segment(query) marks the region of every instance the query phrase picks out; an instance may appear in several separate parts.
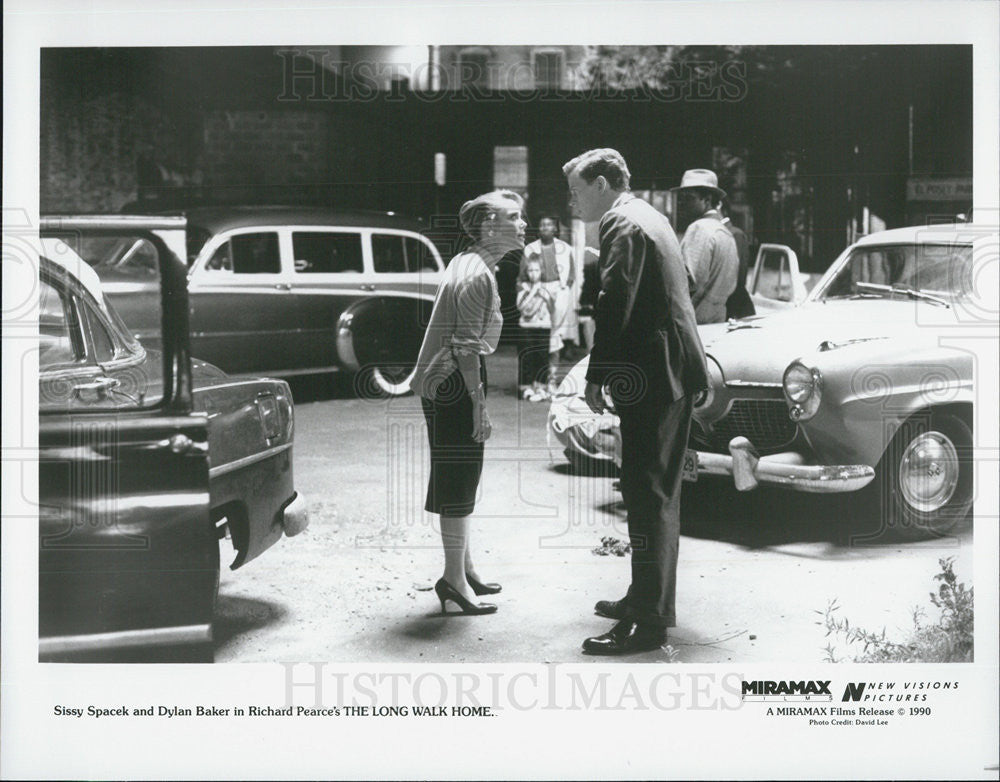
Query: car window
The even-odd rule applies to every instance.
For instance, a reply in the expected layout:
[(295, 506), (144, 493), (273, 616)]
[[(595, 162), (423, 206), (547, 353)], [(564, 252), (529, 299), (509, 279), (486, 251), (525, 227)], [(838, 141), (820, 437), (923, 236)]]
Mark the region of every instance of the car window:
[(206, 271), (215, 272), (233, 272), (232, 253), (229, 241), (226, 241), (216, 249), (212, 256), (207, 262), (205, 266)]
[(336, 273), (363, 272), (363, 259), (361, 238), (360, 234), (347, 232), (294, 232), (293, 237), (294, 270), (299, 273)]
[(372, 234), (372, 246), (374, 269), (376, 273), (405, 273), (407, 269), (404, 237), (398, 235), (378, 234)]
[(793, 281), (791, 277), (787, 255), (783, 251), (771, 250), (764, 250), (758, 262), (760, 268), (757, 275), (755, 287), (752, 292), (766, 298), (784, 302), (792, 302), (794, 297)]
[(211, 237), (212, 233), (201, 226), (189, 224), (186, 233), (186, 244), (187, 260), (188, 266), (192, 265), (199, 255), (204, 246)]
[(235, 274), (280, 274), (281, 268), (277, 233), (271, 232), (261, 233), (241, 234), (233, 236), (229, 241), (231, 248), (232, 269)]
[(372, 234), (372, 248), (375, 271), (379, 273), (415, 273), (423, 270), (438, 271), (435, 257), (428, 245), (416, 237), (402, 235)]
[(87, 319), (90, 325), (91, 336), (93, 344), (93, 358), (99, 363), (106, 363), (112, 361), (115, 357), (115, 347), (111, 336), (104, 324), (93, 308), (88, 307)]
[(218, 247), (206, 264), (205, 271), (241, 274), (279, 274), (281, 270), (278, 236), (275, 232), (236, 234)]
[(70, 303), (44, 278), (41, 282), (39, 308), (39, 369), (55, 365), (69, 363), (79, 360), (81, 356), (75, 347), (72, 334), (75, 326)]
[(408, 271), (415, 272), (423, 270), (428, 271), (438, 271), (438, 267), (436, 258), (430, 247), (424, 242), (414, 237), (404, 237), (404, 244), (406, 252)]

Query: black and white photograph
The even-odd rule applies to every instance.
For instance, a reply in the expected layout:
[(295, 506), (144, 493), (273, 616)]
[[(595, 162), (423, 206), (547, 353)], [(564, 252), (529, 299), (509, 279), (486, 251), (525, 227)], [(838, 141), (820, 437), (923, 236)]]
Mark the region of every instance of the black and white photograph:
[[(3, 300), (3, 778), (430, 778), (744, 778), (997, 778), (997, 415), (998, 275), (997, 6), (986, 3), (787, 3), (788, 20), (770, 3), (485, 4), (309, 4), (291, 9), (75, 7), (56, 2), (5, 10)], [(827, 754), (821, 764), (781, 761), (786, 746)], [(488, 731), (526, 751), (496, 755)], [(275, 739), (291, 760), (264, 755)], [(45, 735), (66, 751), (48, 758)]]

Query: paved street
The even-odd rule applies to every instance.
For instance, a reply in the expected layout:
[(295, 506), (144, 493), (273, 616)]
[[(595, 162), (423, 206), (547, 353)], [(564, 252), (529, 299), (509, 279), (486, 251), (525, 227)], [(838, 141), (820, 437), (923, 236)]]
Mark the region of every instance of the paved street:
[[(558, 447), (547, 448), (545, 422), (548, 405), (520, 401), (515, 394), (515, 356), (507, 347), (490, 360), (489, 406), (495, 431), (487, 446), (482, 498), (473, 525), (474, 554), (481, 576), (504, 583), (497, 615), (442, 617), (432, 587), (442, 568), (436, 518), (424, 513), (426, 442), (419, 400), (413, 397), (377, 402), (356, 399), (344, 379), (314, 378), (296, 382), (295, 481), (313, 507), (311, 526), (302, 536), (284, 540), (240, 571), (223, 571), (216, 623), (216, 661), (451, 662), (607, 662), (580, 654), (581, 640), (613, 624), (591, 613), (596, 599), (621, 597), (628, 582), (628, 558), (592, 554), (606, 535), (626, 540), (624, 510), (609, 478), (574, 475)], [(668, 639), (678, 662), (822, 662), (827, 641), (817, 615), (834, 597), (851, 623), (903, 639), (915, 605), (927, 606), (939, 557), (955, 556), (958, 579), (972, 582), (971, 526), (946, 542), (849, 544), (852, 503), (846, 497), (821, 497), (766, 490), (740, 495), (723, 482), (704, 479), (685, 488), (677, 604), (678, 622)], [(668, 661), (667, 651), (626, 658), (633, 662)]]

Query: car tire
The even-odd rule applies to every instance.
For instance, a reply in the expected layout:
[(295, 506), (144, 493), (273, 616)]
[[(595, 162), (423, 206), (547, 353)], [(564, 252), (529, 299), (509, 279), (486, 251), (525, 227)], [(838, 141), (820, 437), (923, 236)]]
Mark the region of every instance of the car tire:
[(409, 385), (415, 370), (415, 364), (397, 364), (384, 366), (378, 365), (366, 367), (356, 374), (354, 383), (356, 393), (359, 397), (367, 399), (384, 399), (408, 395), (411, 391)]
[(869, 508), (879, 523), (878, 532), (884, 531), (901, 540), (919, 540), (942, 536), (951, 532), (970, 515), (973, 503), (973, 485), (972, 428), (966, 419), (952, 411), (933, 411), (912, 416), (900, 427), (882, 457), (876, 470), (876, 478), (869, 488)]

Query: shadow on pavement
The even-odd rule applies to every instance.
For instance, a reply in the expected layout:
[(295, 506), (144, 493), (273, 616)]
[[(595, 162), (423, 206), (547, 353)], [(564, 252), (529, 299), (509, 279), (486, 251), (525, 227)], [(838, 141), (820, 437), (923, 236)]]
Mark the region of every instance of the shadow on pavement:
[[(683, 484), (681, 519), (681, 533), (685, 536), (728, 543), (753, 550), (792, 544), (819, 544), (827, 546), (823, 557), (852, 556), (862, 552), (904, 547), (954, 545), (971, 534), (971, 520), (958, 522), (944, 535), (924, 541), (904, 540), (894, 535), (892, 529), (884, 527), (877, 511), (861, 493), (839, 494), (813, 494), (763, 486), (749, 492), (738, 492), (728, 479), (702, 476), (697, 482)], [(591, 471), (561, 460), (548, 469), (559, 475), (589, 477), (612, 484), (614, 465), (598, 465)], [(616, 518), (622, 530), (626, 529), (626, 510), (620, 494), (616, 492), (616, 501), (595, 505), (594, 510)]]
[(693, 537), (718, 540), (754, 549), (796, 542), (825, 543), (844, 547), (849, 543), (851, 509), (843, 496), (808, 494), (764, 488), (745, 493), (739, 492), (727, 481), (704, 478), (695, 483), (685, 484), (682, 497), (682, 533)]
[(436, 610), (429, 613), (409, 619), (394, 629), (393, 634), (402, 636), (408, 639), (422, 641), (435, 641), (446, 640), (454, 638), (463, 639), (467, 638), (468, 628), (463, 621), (476, 619), (482, 622), (482, 617), (454, 612), (445, 615)]
[(243, 633), (280, 622), (288, 612), (283, 606), (269, 602), (220, 594), (216, 606), (213, 629), (216, 648), (220, 648)]

